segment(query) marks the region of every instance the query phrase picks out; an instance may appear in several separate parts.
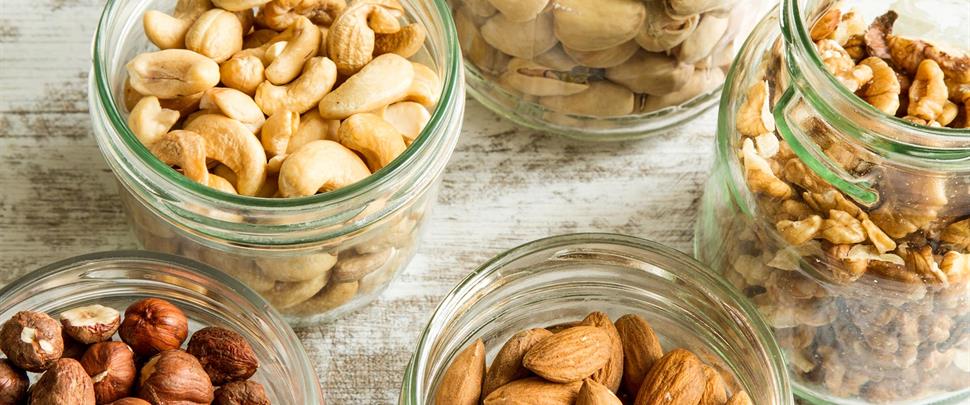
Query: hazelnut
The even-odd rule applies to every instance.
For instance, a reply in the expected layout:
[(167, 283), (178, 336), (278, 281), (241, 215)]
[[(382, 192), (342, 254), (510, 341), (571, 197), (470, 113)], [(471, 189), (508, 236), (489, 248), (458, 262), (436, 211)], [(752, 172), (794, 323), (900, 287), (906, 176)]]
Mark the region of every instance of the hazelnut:
[(138, 397), (155, 404), (178, 404), (182, 405), (199, 404), (210, 404), (214, 398), (213, 387), (207, 374), (195, 357), (182, 350), (168, 350), (160, 353), (150, 359), (144, 366), (141, 371)]
[(105, 405), (151, 405), (150, 403), (144, 400), (136, 398), (131, 397), (127, 397), (110, 403)]
[(27, 375), (24, 371), (19, 369), (6, 359), (0, 359), (0, 404), (5, 405), (14, 405), (23, 403), (27, 396), (27, 392), (30, 383)]
[(60, 323), (44, 313), (28, 311), (23, 311), (16, 314), (4, 324), (0, 332), (0, 347), (9, 360), (22, 369), (33, 372), (40, 372), (45, 370), (61, 357), (63, 352), (63, 343), (61, 327)]
[(62, 337), (64, 349), (61, 358), (71, 358), (80, 361), (81, 358), (88, 349), (89, 345), (77, 341), (65, 333), (64, 333), (62, 327)]
[(47, 370), (30, 390), (30, 405), (95, 405), (96, 401), (92, 381), (79, 362), (73, 359), (59, 359)]
[(79, 362), (93, 381), (96, 398), (99, 404), (108, 403), (131, 395), (137, 375), (137, 371), (134, 354), (128, 345), (122, 342), (100, 342), (90, 346)]
[(208, 327), (195, 332), (187, 345), (187, 352), (197, 358), (211, 379), (212, 383), (217, 386), (236, 381), (247, 380), (255, 373), (259, 365), (255, 352), (245, 338), (238, 333), (224, 328), (216, 327)]
[(99, 305), (92, 305), (77, 308), (61, 313), (61, 322), (65, 333), (80, 343), (90, 344), (107, 341), (113, 336), (119, 327), (121, 320), (120, 313), (115, 309)]
[(155, 298), (148, 298), (137, 302), (128, 307), (119, 330), (120, 338), (131, 347), (137, 355), (147, 357), (166, 350), (178, 349), (188, 336), (188, 322), (186, 317), (180, 309), (168, 301)]
[(266, 394), (263, 386), (257, 382), (251, 381), (237, 381), (226, 384), (215, 391), (215, 400), (212, 405), (270, 405), (271, 403)]

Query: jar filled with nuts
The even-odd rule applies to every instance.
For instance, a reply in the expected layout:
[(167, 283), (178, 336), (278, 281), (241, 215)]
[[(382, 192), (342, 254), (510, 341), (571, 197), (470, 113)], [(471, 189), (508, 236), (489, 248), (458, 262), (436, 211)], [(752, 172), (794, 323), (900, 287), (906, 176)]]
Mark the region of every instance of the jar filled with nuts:
[(443, 300), (424, 331), (407, 370), (399, 403), (403, 405), (535, 404), (752, 404), (791, 405), (794, 401), (780, 350), (760, 315), (722, 279), (683, 254), (643, 239), (607, 234), (574, 234), (535, 241), (497, 256), (467, 278)]
[(177, 257), (148, 252), (114, 252), (85, 255), (55, 263), (26, 275), (0, 291), (0, 403), (43, 405), (111, 405), (212, 404), (216, 405), (323, 404), (323, 398), (317, 376), (298, 339), (283, 319), (256, 292), (211, 267)]
[(697, 258), (722, 273), (755, 304), (770, 323), (785, 352), (797, 392), (810, 401), (837, 403), (962, 403), (970, 397), (970, 150), (967, 112), (970, 105), (970, 8), (964, 0), (916, 1), (791, 1), (757, 27), (728, 80), (720, 114), (717, 164), (703, 200), (695, 246)]
[(714, 104), (736, 51), (754, 23), (770, 8), (771, 0), (527, 0), (451, 0), (456, 27), (464, 54), (470, 93), (489, 108), (518, 123), (533, 128), (588, 140), (615, 140), (643, 137), (684, 123)]
[(114, 1), (107, 3), (95, 41), (90, 104), (98, 144), (120, 184), (120, 193), (136, 237), (146, 249), (185, 256), (222, 269), (259, 292), (295, 325), (328, 321), (372, 301), (411, 260), (434, 202), (442, 173), (459, 137), (464, 98), (460, 53), (448, 7), (430, 0), (249, 0)]

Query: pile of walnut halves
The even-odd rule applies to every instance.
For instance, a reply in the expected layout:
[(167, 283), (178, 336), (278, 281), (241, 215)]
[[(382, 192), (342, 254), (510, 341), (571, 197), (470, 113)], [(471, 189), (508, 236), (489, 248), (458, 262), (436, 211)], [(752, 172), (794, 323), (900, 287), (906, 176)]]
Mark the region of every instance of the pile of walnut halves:
[[(910, 400), (970, 388), (970, 211), (970, 185), (967, 178), (948, 178), (898, 170), (880, 162), (880, 156), (863, 151), (806, 108), (798, 109), (794, 120), (826, 156), (851, 175), (872, 179), (882, 198), (874, 207), (857, 203), (812, 170), (777, 133), (772, 110), (783, 89), (771, 88), (779, 83), (780, 57), (772, 52), (765, 79), (751, 85), (736, 118), (743, 175), (758, 204), (754, 219), (740, 214), (727, 219), (726, 231), (739, 237), (729, 243), (725, 266), (727, 279), (750, 296), (774, 329), (788, 357), (796, 382), (840, 398), (859, 398), (871, 402)], [(970, 57), (950, 54), (928, 42), (892, 35), (893, 11), (866, 25), (855, 12), (832, 8), (822, 15), (810, 32), (824, 66), (848, 89), (878, 109), (920, 125), (963, 127), (968, 123), (966, 110), (970, 99)]]
[(653, 111), (683, 103), (720, 85), (725, 80), (725, 72), (734, 57), (735, 47), (743, 38), (746, 7), (732, 7), (737, 0), (635, 0), (452, 0), (460, 42), (466, 58), (482, 73), (503, 87), (556, 112), (600, 117), (628, 115)]

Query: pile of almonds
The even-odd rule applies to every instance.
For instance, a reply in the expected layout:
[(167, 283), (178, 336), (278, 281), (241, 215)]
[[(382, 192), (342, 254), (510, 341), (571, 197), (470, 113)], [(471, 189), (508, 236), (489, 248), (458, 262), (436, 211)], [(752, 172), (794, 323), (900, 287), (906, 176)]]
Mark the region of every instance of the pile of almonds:
[(512, 336), (498, 352), (490, 367), (486, 369), (484, 343), (480, 339), (457, 355), (443, 376), (436, 393), (434, 403), (438, 405), (477, 405), (537, 404), (548, 405), (617, 405), (624, 404), (647, 405), (737, 405), (752, 404), (746, 391), (737, 390), (732, 396), (720, 372), (705, 363), (689, 350), (678, 348), (665, 353), (651, 326), (640, 316), (629, 314), (618, 319), (614, 324), (604, 312), (593, 312), (581, 321), (544, 328), (524, 330)]
[[(188, 319), (178, 307), (163, 299), (147, 298), (128, 306), (123, 318), (117, 310), (99, 304), (71, 309), (60, 314), (60, 322), (43, 312), (21, 311), (4, 323), (0, 332), (0, 348), (8, 358), (0, 360), (0, 404), (61, 405), (160, 405), (165, 404), (270, 405), (262, 385), (249, 379), (259, 367), (256, 355), (249, 343), (236, 332), (218, 327), (206, 327), (193, 334), (184, 351), (181, 347), (189, 333)], [(27, 372), (42, 373), (32, 387)], [(121, 341), (111, 340), (117, 333)]]

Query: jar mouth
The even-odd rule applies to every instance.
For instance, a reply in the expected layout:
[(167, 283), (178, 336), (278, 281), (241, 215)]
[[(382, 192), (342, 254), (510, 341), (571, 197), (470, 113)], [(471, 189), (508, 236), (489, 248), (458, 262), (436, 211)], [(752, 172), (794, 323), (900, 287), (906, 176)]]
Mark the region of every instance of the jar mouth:
[[(800, 0), (783, 0), (781, 7), (781, 31), (788, 49), (785, 56), (792, 83), (803, 97), (832, 127), (885, 153), (915, 160), (951, 161), (965, 166), (970, 156), (970, 129), (939, 128), (919, 125), (882, 112), (845, 88), (825, 67), (811, 38), (806, 10), (801, 9)], [(869, 123), (865, 127), (858, 123)], [(729, 73), (728, 82), (733, 76)]]
[[(596, 233), (584, 233), (549, 237), (527, 243), (502, 253), (488, 261), (464, 279), (441, 301), (421, 335), (405, 375), (400, 404), (424, 404), (431, 382), (424, 381), (429, 369), (432, 352), (444, 344), (435, 332), (444, 328), (455, 315), (469, 310), (470, 301), (489, 295), (489, 291), (481, 291), (481, 286), (495, 283), (494, 277), (526, 277), (533, 274), (533, 267), (542, 263), (562, 260), (565, 266), (570, 261), (602, 262), (614, 266), (652, 273), (663, 273), (659, 276), (702, 287), (706, 293), (722, 302), (719, 307), (729, 312), (734, 324), (753, 333), (750, 339), (760, 345), (775, 381), (778, 404), (785, 404), (792, 397), (783, 355), (773, 336), (770, 328), (755, 308), (723, 279), (688, 256), (676, 250), (648, 240), (616, 234)], [(555, 252), (550, 256), (536, 257), (546, 252)]]
[(111, 126), (124, 145), (143, 164), (155, 172), (170, 185), (207, 199), (235, 206), (258, 209), (299, 209), (328, 207), (367, 193), (392, 181), (419, 161), (425, 149), (444, 143), (450, 134), (445, 130), (451, 117), (449, 101), (461, 95), (463, 75), (461, 59), (455, 26), (448, 7), (443, 0), (433, 0), (433, 10), (444, 40), (439, 67), (444, 67), (443, 85), (439, 100), (428, 123), (417, 138), (399, 157), (383, 168), (357, 183), (332, 191), (305, 197), (289, 198), (268, 198), (237, 195), (223, 192), (192, 181), (158, 159), (137, 138), (128, 126), (124, 113), (119, 109), (112, 91), (105, 50), (111, 46), (107, 33), (110, 24), (116, 23), (114, 14), (120, 5), (130, 0), (107, 0), (98, 24), (92, 48), (93, 82), (97, 95), (97, 100), (106, 113)]

